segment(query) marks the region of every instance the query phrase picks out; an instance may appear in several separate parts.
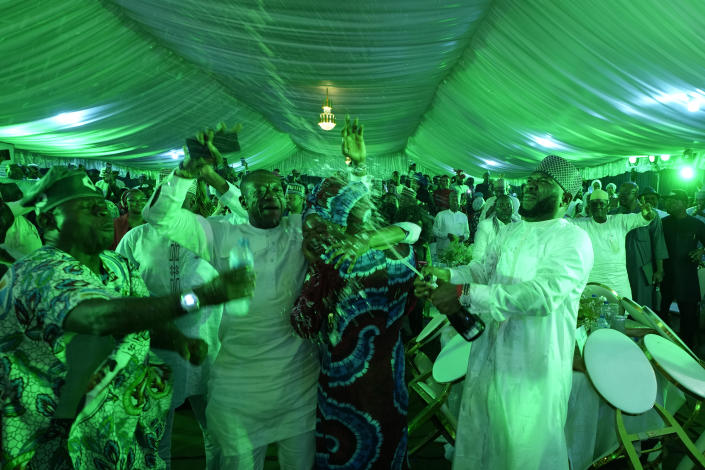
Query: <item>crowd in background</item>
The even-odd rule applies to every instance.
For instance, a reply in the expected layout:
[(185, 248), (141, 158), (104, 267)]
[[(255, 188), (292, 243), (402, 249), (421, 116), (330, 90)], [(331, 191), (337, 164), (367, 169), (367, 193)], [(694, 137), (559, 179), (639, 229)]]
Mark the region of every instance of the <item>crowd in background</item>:
[[(156, 468), (169, 459), (174, 409), (188, 399), (202, 429), (210, 468), (259, 468), (268, 443), (278, 442), (281, 462), (315, 462), (320, 469), (347, 463), (377, 462), (378, 468), (405, 468), (407, 395), (404, 377), (404, 343), (425, 327), (424, 302), (412, 296), (413, 268), (424, 264), (453, 268), (495, 253), (505, 227), (521, 222), (526, 183), (519, 186), (486, 172), (480, 182), (457, 169), (454, 174), (429, 175), (416, 171), (416, 166), (387, 175), (368, 175), (364, 155), (352, 140), (347, 150), (344, 133), (343, 154), (354, 162), (350, 170), (332, 176), (241, 170), (191, 162), (174, 171), (165, 169), (156, 180), (143, 176), (120, 175), (108, 162), (102, 171), (69, 167), (66, 171), (5, 162), (0, 179), (0, 275), (9, 271), (0, 288), (11, 286), (26, 260), (42, 249), (47, 263), (59, 263), (46, 244), (70, 243), (60, 237), (62, 219), (51, 211), (69, 198), (55, 181), (71, 181), (102, 201), (93, 211), (113, 226), (108, 248), (121, 255), (101, 262), (116, 272), (137, 270), (147, 287), (128, 289), (125, 294), (167, 298), (215, 282), (234, 268), (248, 265), (258, 276), (249, 304), (222, 301), (240, 297), (218, 283), (218, 300), (209, 301), (198, 321), (176, 321), (180, 341), (163, 348), (179, 352), (158, 355), (174, 372), (171, 402), (159, 408), (167, 418), (148, 450), (98, 450), (105, 458), (130, 459), (135, 452)], [(654, 189), (626, 182), (618, 186), (592, 180), (573, 196), (563, 216), (584, 229), (592, 241), (595, 261), (589, 280), (603, 283), (668, 317), (672, 300), (678, 303), (685, 340), (694, 347), (698, 342), (700, 298), (696, 270), (704, 253), (698, 242), (705, 240), (705, 188), (690, 194), (677, 190), (661, 195)], [(66, 269), (87, 284), (124, 290), (108, 268), (93, 270), (104, 278), (95, 280), (65, 259)], [(3, 372), (3, 405), (25, 406), (14, 375)], [(31, 205), (21, 204), (41, 183), (55, 185)], [(60, 463), (60, 450), (48, 448), (40, 458)], [(59, 436), (67, 422), (51, 418), (46, 424)], [(381, 390), (390, 392), (374, 406), (365, 398)], [(263, 379), (262, 367), (277, 370), (277, 379)], [(89, 436), (71, 437), (74, 446), (91, 441)], [(140, 331), (137, 324), (131, 329), (104, 330), (112, 334)], [(85, 238), (104, 228), (86, 227)], [(695, 234), (685, 247), (683, 233)], [(71, 457), (75, 464), (83, 457), (80, 451)], [(204, 340), (198, 343), (187, 341), (184, 335)], [(359, 298), (375, 299), (362, 307)], [(366, 347), (374, 336), (376, 349)], [(66, 368), (66, 360), (52, 367)], [(73, 281), (65, 275), (59, 283)]]

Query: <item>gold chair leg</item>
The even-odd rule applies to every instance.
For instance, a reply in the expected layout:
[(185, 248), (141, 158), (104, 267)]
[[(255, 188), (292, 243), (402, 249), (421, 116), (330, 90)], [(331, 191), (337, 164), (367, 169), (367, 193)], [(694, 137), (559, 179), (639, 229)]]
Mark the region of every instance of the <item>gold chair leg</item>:
[(653, 406), (661, 416), (664, 421), (673, 429), (673, 431), (678, 437), (688, 453), (689, 457), (696, 466), (701, 469), (705, 469), (705, 457), (698, 450), (693, 442), (671, 414), (662, 406), (657, 403)]
[(639, 457), (633, 445), (635, 437), (638, 441), (638, 436), (633, 434), (629, 434), (626, 430), (623, 419), (621, 410), (616, 409), (616, 422), (619, 439), (626, 453), (631, 466), (635, 470), (643, 470), (643, 467), (639, 459)]

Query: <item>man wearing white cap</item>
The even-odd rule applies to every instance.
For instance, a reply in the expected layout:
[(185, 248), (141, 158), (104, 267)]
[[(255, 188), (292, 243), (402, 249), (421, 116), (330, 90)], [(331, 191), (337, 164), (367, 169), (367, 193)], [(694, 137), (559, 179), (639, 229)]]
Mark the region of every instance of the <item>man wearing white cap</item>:
[(594, 252), (594, 265), (589, 277), (589, 282), (597, 282), (608, 286), (615, 290), (620, 296), (632, 298), (632, 293), (627, 272), (625, 240), (627, 233), (636, 228), (649, 225), (655, 216), (650, 204), (643, 205), (641, 213), (608, 215), (609, 203), (609, 194), (601, 189), (594, 189), (589, 202), (591, 218), (585, 218), (571, 219), (571, 221), (585, 230), (590, 237)]
[(457, 320), (479, 316), (487, 326), (483, 334), (474, 341), (462, 397), (453, 469), (568, 469), (568, 456), (564, 430), (571, 387), (578, 303), (593, 263), (592, 246), (586, 232), (562, 218), (568, 205), (581, 188), (581, 179), (576, 167), (560, 157), (548, 155), (528, 178), (520, 210), (523, 220), (507, 226), (488, 246), (483, 258), (450, 270), (432, 269), (441, 281), (436, 289), (419, 278), (415, 283), (417, 297), (429, 297), (439, 311)]
[(291, 183), (287, 185), (286, 194), (286, 203), (287, 215), (292, 214), (301, 214), (303, 213), (306, 188), (301, 184), (295, 183)]
[(494, 188), (494, 196), (490, 197), (486, 201), (485, 205), (483, 206), (480, 220), (484, 220), (488, 218), (492, 218), (494, 214), (493, 209), (498, 196), (507, 195), (509, 196), (512, 208), (512, 216), (513, 220), (519, 220), (519, 216), (518, 213), (520, 205), (519, 199), (508, 193), (508, 188), (505, 180), (500, 178), (495, 181)]

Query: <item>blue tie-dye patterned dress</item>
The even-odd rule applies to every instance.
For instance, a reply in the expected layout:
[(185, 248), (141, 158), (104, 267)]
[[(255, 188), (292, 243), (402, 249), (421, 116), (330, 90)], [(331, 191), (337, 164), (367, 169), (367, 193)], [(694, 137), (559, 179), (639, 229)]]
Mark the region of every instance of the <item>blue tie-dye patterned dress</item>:
[[(337, 271), (323, 261), (316, 264), (292, 313), (292, 323), (297, 333), (320, 343), (321, 373), (319, 378), (316, 435), (316, 468), (348, 470), (375, 469), (407, 469), (407, 418), (408, 396), (405, 379), (404, 349), (400, 330), (408, 296), (412, 294), (414, 273), (400, 261), (386, 256), (384, 251), (371, 250), (359, 258), (352, 273), (347, 274), (347, 260)], [(414, 265), (413, 250), (404, 244), (404, 261)]]

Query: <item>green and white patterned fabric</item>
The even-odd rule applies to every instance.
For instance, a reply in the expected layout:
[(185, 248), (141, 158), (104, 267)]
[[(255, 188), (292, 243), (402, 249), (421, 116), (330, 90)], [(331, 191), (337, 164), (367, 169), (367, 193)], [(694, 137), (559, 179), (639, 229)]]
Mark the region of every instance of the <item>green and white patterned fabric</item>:
[(105, 274), (98, 276), (67, 253), (52, 247), (43, 247), (13, 265), (0, 282), (0, 388), (2, 403), (2, 451), (0, 462), (1, 468), (54, 469), (99, 469), (164, 468), (165, 464), (155, 453), (164, 428), (163, 422), (171, 397), (168, 368), (149, 352), (150, 337), (147, 331), (127, 335), (119, 339), (95, 373), (84, 379), (88, 389), (82, 408), (76, 417), (57, 416), (63, 386), (72, 369), (67, 359), (71, 344), (81, 335), (64, 331), (63, 324), (69, 312), (86, 299), (108, 299), (126, 296), (148, 296), (147, 290), (137, 272), (120, 256), (110, 250), (100, 254)]

